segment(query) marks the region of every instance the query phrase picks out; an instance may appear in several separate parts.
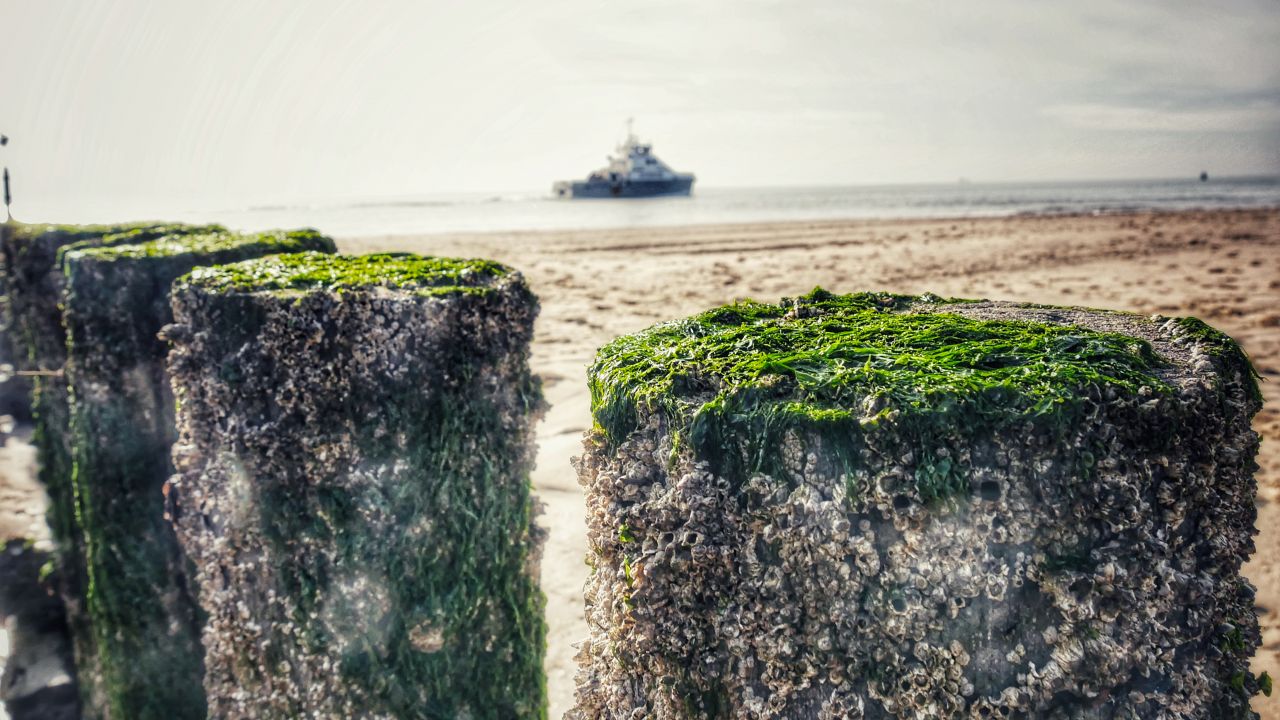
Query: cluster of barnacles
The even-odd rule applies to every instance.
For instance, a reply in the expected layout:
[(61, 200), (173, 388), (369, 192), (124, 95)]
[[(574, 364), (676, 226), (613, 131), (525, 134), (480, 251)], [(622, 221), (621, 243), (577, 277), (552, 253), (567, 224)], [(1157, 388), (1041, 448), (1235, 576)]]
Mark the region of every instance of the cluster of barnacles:
[[(1236, 688), (1257, 638), (1248, 583), (1238, 573), (1251, 550), (1252, 457), (1258, 441), (1248, 426), (1251, 407), (1230, 377), (1190, 382), (1185, 375), (1225, 369), (1199, 351), (1177, 354), (1174, 339), (1148, 331), (1180, 366), (1169, 374), (1174, 396), (1123, 398), (1100, 393), (1095, 411), (1060, 437), (1014, 432), (967, 439), (959, 434), (941, 449), (965, 468), (970, 492), (938, 503), (922, 498), (909, 483), (922, 450), (869, 439), (862, 466), (849, 470), (824, 459), (824, 439), (793, 430), (783, 439), (781, 472), (723, 475), (678, 438), (680, 430), (660, 411), (642, 414), (636, 431), (617, 442), (594, 430), (576, 464), (588, 503), (590, 577), (587, 587), (589, 639), (581, 649), (575, 719), (620, 718), (1202, 717), (1207, 712), (1249, 718), (1248, 703)], [(1075, 460), (1086, 452), (1096, 455), (1085, 472)], [(1163, 444), (1158, 432), (1176, 433), (1178, 442)]]

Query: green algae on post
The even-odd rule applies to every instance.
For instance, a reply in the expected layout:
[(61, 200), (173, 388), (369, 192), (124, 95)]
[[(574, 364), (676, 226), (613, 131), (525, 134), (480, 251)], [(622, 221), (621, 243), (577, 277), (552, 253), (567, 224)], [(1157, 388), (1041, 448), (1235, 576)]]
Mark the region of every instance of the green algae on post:
[[(837, 296), (818, 290), (790, 305), (736, 304), (620, 338), (601, 349), (589, 373), (593, 412), (605, 438), (618, 441), (637, 426), (639, 407), (657, 408), (704, 453), (730, 463), (745, 463), (744, 471), (776, 470), (780, 437), (794, 430), (824, 432), (843, 459), (857, 458), (862, 435), (891, 415), (897, 427), (911, 427), (917, 446), (928, 447), (958, 431), (986, 432), (1024, 422), (1067, 428), (1086, 407), (1088, 395), (1104, 387), (1126, 395), (1169, 390), (1154, 373), (1157, 361), (1148, 342), (1114, 333), (1022, 320), (975, 319), (944, 313), (902, 313), (915, 298), (882, 294)], [(946, 306), (939, 298), (923, 298), (923, 305)], [(752, 448), (734, 446), (745, 439)]]
[(245, 235), (222, 232), (188, 235), (167, 235), (141, 242), (78, 249), (71, 253), (81, 257), (102, 260), (125, 259), (168, 258), (196, 255), (226, 254), (230, 262), (255, 257), (265, 252), (286, 253), (317, 249), (329, 249), (333, 242), (314, 229), (275, 231)]
[(542, 533), (532, 521), (537, 503), (530, 492), (534, 422), (542, 407), (539, 382), (528, 370), (528, 352), (538, 305), (520, 274), (492, 262), (397, 255), (347, 257), (297, 253), (196, 270), (174, 284), (169, 371), (180, 409), (170, 496), (178, 539), (193, 563), (205, 622), (205, 684), (211, 716), (442, 718), (546, 718), (545, 626), (538, 572)]
[(0, 251), (3, 255), (6, 293), (5, 324), (12, 336), (15, 347), (20, 348), (20, 370), (57, 370), (65, 353), (65, 341), (60, 310), (62, 257), (69, 249), (98, 247), (151, 240), (168, 235), (222, 232), (221, 226), (191, 226), (169, 223), (140, 223), (116, 225), (34, 225), (11, 223), (5, 225)]
[(427, 257), (404, 253), (386, 253), (357, 256), (315, 256), (304, 254), (275, 256), (269, 260), (230, 266), (196, 269), (185, 281), (192, 286), (217, 291), (283, 292), (292, 290), (305, 291), (320, 289), (342, 291), (383, 287), (430, 295), (464, 292), (488, 292), (493, 280), (509, 274), (510, 270), (497, 263), (486, 260)]
[(590, 577), (586, 597), (590, 638), (583, 650), (574, 720), (620, 717), (672, 718), (999, 717), (1004, 716), (1250, 718), (1249, 698), (1267, 684), (1247, 669), (1260, 638), (1250, 587), (1239, 571), (1253, 549), (1256, 436), (1248, 424), (1260, 406), (1253, 370), (1235, 342), (1197, 321), (1068, 308), (877, 294), (835, 295), (820, 291), (778, 305), (743, 302), (618, 339), (601, 349), (588, 373), (595, 421), (578, 468), (588, 507)]
[(100, 717), (105, 711), (105, 699), (101, 683), (93, 636), (85, 609), (86, 573), (83, 542), (76, 521), (69, 442), (69, 399), (62, 371), (66, 356), (66, 335), (62, 314), (64, 279), (61, 260), (68, 250), (149, 241), (163, 236), (224, 231), (220, 226), (192, 226), (168, 223), (146, 223), (106, 226), (8, 224), (2, 226), (0, 249), (4, 259), (5, 317), (6, 337), (20, 349), (14, 363), (19, 369), (39, 373), (31, 378), (31, 408), (34, 424), (33, 442), (37, 453), (37, 476), (48, 492), (47, 520), (56, 544), (60, 591), (64, 601), (76, 659), (78, 685), (86, 717)]
[(186, 568), (165, 515), (162, 486), (170, 474), (169, 450), (174, 438), (172, 399), (162, 367), (166, 347), (155, 335), (172, 320), (167, 291), (175, 278), (202, 264), (231, 262), (272, 253), (335, 249), (331, 240), (311, 230), (240, 235), (223, 232), (134, 238), (135, 244), (75, 248), (60, 256), (66, 284), (64, 317), (67, 331), (66, 376), (71, 395), (70, 422), (72, 477), (78, 529), (82, 532), (87, 564), (86, 610), (94, 634), (107, 717), (144, 719), (205, 718), (199, 631), (201, 619), (189, 592)]

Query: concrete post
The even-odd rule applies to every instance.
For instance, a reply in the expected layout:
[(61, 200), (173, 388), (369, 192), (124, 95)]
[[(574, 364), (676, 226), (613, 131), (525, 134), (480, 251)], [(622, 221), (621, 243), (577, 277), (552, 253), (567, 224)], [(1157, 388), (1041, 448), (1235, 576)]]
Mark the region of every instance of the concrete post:
[(778, 305), (736, 304), (619, 339), (602, 348), (589, 372), (596, 423), (577, 467), (587, 494), (591, 575), (586, 596), (591, 638), (582, 651), (575, 718), (884, 718), (889, 717), (1250, 718), (1249, 697), (1268, 681), (1250, 675), (1248, 660), (1260, 641), (1251, 587), (1239, 570), (1253, 549), (1256, 437), (1249, 425), (1261, 402), (1250, 364), (1234, 342), (1195, 319), (1149, 318), (1103, 311), (871, 294), (840, 296), (819, 291)]
[(200, 602), (209, 618), (203, 635), (210, 717), (545, 718), (543, 597), (537, 585), (542, 534), (531, 521), (536, 507), (527, 478), (533, 462), (533, 424), (542, 407), (540, 385), (526, 364), (538, 305), (519, 274), (493, 262), (398, 255), (350, 257), (301, 254), (197, 270), (176, 285), (169, 370), (180, 407), (170, 497), (180, 543), (197, 568)]

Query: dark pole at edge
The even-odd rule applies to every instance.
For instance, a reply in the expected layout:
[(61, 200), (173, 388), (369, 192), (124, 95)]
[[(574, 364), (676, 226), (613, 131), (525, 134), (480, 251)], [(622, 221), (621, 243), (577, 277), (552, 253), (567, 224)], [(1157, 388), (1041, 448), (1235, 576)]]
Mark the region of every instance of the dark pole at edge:
[[(4, 201), (6, 212), (7, 221), (12, 221), (12, 215), (10, 209), (11, 199), (9, 173), (6, 166), (3, 171), (4, 197)], [(0, 134), (0, 146), (4, 146), (8, 144), (8, 140), (7, 136)]]

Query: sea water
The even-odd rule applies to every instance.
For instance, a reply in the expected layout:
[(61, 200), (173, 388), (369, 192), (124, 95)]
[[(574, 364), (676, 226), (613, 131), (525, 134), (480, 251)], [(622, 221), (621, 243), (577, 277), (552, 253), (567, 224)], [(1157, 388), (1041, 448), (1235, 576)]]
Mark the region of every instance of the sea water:
[[(1097, 214), (1141, 210), (1165, 210), (1280, 207), (1280, 177), (1253, 177), (1171, 180), (1018, 183), (986, 184), (958, 182), (950, 184), (814, 187), (744, 188), (696, 186), (691, 196), (637, 199), (559, 199), (546, 192), (480, 193), (350, 199), (202, 209), (175, 208), (161, 219), (190, 222), (217, 222), (241, 231), (309, 226), (338, 237), (412, 234), (638, 227), (807, 220), (1010, 216), (1026, 214)], [(114, 217), (115, 213), (100, 211), (82, 221), (134, 220), (144, 216)]]

